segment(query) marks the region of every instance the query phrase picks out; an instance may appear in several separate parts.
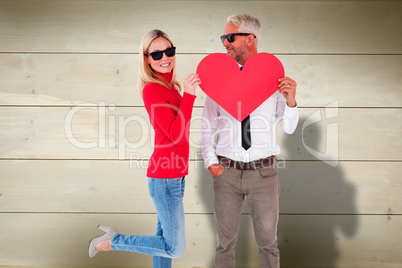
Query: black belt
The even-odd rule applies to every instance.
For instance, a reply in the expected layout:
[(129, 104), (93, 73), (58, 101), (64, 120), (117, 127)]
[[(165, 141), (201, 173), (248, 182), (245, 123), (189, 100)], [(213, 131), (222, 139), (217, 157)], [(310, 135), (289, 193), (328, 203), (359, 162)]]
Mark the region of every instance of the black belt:
[(275, 155), (269, 157), (250, 162), (245, 162), (235, 161), (231, 159), (227, 158), (223, 156), (218, 156), (219, 161), (224, 164), (235, 169), (244, 170), (253, 170), (270, 166), (274, 163), (275, 159)]

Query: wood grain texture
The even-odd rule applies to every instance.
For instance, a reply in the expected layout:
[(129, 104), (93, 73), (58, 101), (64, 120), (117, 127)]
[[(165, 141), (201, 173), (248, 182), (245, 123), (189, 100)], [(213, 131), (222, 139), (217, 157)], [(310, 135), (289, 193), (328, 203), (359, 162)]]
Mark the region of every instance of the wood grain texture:
[[(236, 13), (249, 13), (259, 18), (263, 27), (259, 50), (290, 54), (306, 53), (355, 54), (400, 54), (402, 46), (401, 33), (402, 19), (400, 15), (402, 8), (401, 2), (350, 1), (236, 1), (232, 3), (225, 1), (117, 1), (14, 1), (1, 1), (0, 12), (0, 30), (3, 34), (0, 40), (0, 50), (4, 52), (69, 52), (110, 53), (137, 53), (141, 37), (148, 31), (155, 28), (161, 28), (168, 33), (183, 53), (207, 53), (223, 51), (219, 37), (223, 32), (227, 16)], [(167, 17), (176, 19), (167, 21), (158, 19)]]
[[(96, 105), (137, 106), (144, 106), (137, 87), (138, 73), (138, 55), (124, 54), (13, 54), (0, 54), (0, 61), (4, 64), (0, 65), (0, 105), (71, 106), (88, 103)], [(335, 100), (339, 102), (339, 107), (402, 107), (402, 87), (400, 82), (402, 62), (402, 56), (378, 55), (374, 56), (364, 55), (346, 56), (342, 55), (277, 55), (285, 67), (286, 75), (291, 77), (298, 83), (297, 92), (297, 99), (299, 107), (324, 107)], [(177, 59), (178, 77), (179, 81), (183, 81), (187, 74), (196, 72), (197, 65), (207, 54), (178, 54)], [(205, 96), (201, 89), (197, 89), (195, 106), (204, 106)]]
[[(4, 144), (0, 147), (0, 158), (41, 159), (148, 159), (153, 151), (153, 130), (149, 123), (148, 116), (144, 108), (109, 107), (95, 107), (77, 106), (73, 108), (54, 107), (50, 108), (0, 108), (0, 138)], [(401, 142), (402, 124), (402, 111), (398, 109), (339, 109), (334, 107), (319, 109), (300, 109), (300, 122), (294, 134), (288, 135), (277, 127), (278, 143), (282, 148), (280, 157), (290, 160), (398, 160), (402, 158)], [(201, 143), (200, 124), (202, 116), (202, 108), (194, 108), (190, 136), (190, 159), (202, 159), (201, 152)]]
[[(97, 214), (0, 214), (0, 230), (8, 230), (0, 235), (0, 261), (3, 265), (40, 266), (85, 266), (151, 266), (151, 256), (127, 252), (118, 252), (100, 253), (93, 260), (87, 256), (88, 244), (91, 238), (103, 234), (95, 227), (100, 223), (116, 227), (123, 234), (149, 235), (153, 233), (156, 225), (156, 214), (121, 215)], [(278, 236), (282, 259), (281, 267), (300, 267), (300, 263), (305, 267), (320, 267), (342, 263), (342, 267), (365, 267), (369, 266), (398, 268), (401, 259), (400, 228), (402, 216), (369, 216), (365, 215), (355, 216), (330, 215), (314, 216), (287, 216), (280, 216)], [(215, 234), (212, 215), (198, 214), (186, 215), (186, 226), (187, 246), (186, 251), (182, 257), (174, 260), (174, 267), (213, 267), (213, 256), (215, 245)], [(250, 216), (245, 214), (242, 218), (237, 259), (239, 267), (259, 267), (258, 253), (254, 239)]]
[[(210, 53), (225, 52), (220, 40), (228, 15), (243, 12), (256, 16), (263, 23), (259, 51), (272, 53), (282, 60), (287, 75), (298, 81), (297, 98), (300, 115), (300, 124), (293, 135), (286, 135), (278, 127), (277, 136), (281, 151), (278, 160), (281, 188), (280, 202), (279, 245), (281, 252), (281, 268), (319, 268), (328, 267), (351, 268), (399, 268), (402, 262), (401, 234), (402, 120), (402, 27), (402, 1), (208, 1), (141, 1), (5, 0), (0, 3), (0, 268), (27, 268), (152, 267), (152, 257), (133, 253), (115, 252), (100, 254), (92, 260), (86, 255), (89, 239), (102, 233), (95, 228), (99, 223), (117, 227), (122, 233), (147, 235), (155, 233), (156, 214), (147, 189), (146, 164), (152, 152), (153, 132), (137, 88), (138, 48), (142, 35), (154, 28), (160, 28), (169, 34), (177, 48), (177, 69), (180, 82), (189, 73), (194, 72), (201, 59)], [(186, 179), (185, 199), (187, 247), (185, 254), (174, 262), (174, 267), (214, 267), (213, 257), (216, 244), (213, 216), (213, 181), (202, 162), (199, 129), (205, 94), (198, 88), (191, 129), (190, 172)], [(258, 252), (248, 209), (245, 203), (236, 255), (236, 266), (248, 268), (259, 267)]]
[[(156, 213), (149, 194), (146, 173), (147, 161), (54, 160), (46, 161), (31, 160), (27, 161), (15, 160), (2, 160), (0, 164), (2, 175), (0, 186), (0, 213), (102, 213), (125, 214)], [(372, 214), (402, 214), (401, 180), (402, 174), (402, 164), (398, 162), (383, 162), (379, 163), (363, 162), (341, 162), (336, 168), (320, 161), (279, 161), (278, 166), (281, 189), (280, 200), (280, 213), (284, 215), (289, 214)], [(186, 213), (213, 214), (213, 180), (202, 161), (190, 161), (189, 174), (186, 178), (186, 191), (184, 201)], [(245, 202), (243, 213), (248, 214), (248, 208)]]

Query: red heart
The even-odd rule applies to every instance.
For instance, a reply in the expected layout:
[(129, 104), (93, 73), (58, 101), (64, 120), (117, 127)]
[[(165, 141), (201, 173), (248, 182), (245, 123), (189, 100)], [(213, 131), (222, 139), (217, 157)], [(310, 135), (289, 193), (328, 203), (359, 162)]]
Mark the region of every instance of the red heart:
[(278, 79), (284, 77), (284, 69), (278, 58), (268, 53), (259, 53), (252, 56), (247, 60), (241, 72), (239, 66), (233, 58), (223, 53), (214, 53), (205, 57), (199, 64), (196, 71), (200, 76), (202, 83), (199, 85), (204, 92), (230, 114), (240, 122), (249, 115), (274, 93), (278, 90)]

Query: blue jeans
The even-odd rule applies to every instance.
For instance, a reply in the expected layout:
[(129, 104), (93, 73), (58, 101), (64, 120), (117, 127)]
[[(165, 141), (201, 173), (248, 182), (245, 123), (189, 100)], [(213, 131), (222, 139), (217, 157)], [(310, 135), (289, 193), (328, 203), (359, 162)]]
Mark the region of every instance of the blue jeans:
[(125, 235), (118, 234), (113, 237), (111, 245), (113, 250), (119, 250), (136, 252), (154, 256), (153, 259), (153, 268), (166, 268), (172, 266), (172, 258), (177, 258), (181, 256), (185, 249), (185, 225), (183, 199), (185, 187), (185, 177), (180, 178), (164, 179), (148, 178), (148, 182), (149, 190), (157, 212), (158, 219), (156, 236), (147, 236)]

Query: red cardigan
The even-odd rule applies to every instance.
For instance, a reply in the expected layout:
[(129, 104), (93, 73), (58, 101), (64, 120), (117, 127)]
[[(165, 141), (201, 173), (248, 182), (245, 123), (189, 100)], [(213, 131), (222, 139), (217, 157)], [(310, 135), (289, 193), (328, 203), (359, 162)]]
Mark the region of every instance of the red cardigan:
[[(165, 179), (182, 177), (188, 174), (189, 146), (189, 128), (195, 96), (187, 93), (183, 93), (183, 97), (173, 88), (168, 89), (155, 83), (147, 83), (143, 90), (143, 100), (155, 133), (154, 151), (150, 159), (147, 172), (148, 177)], [(165, 74), (157, 73), (165, 79), (170, 82), (172, 78), (172, 73)]]

